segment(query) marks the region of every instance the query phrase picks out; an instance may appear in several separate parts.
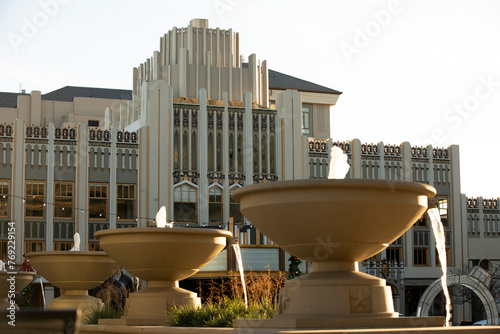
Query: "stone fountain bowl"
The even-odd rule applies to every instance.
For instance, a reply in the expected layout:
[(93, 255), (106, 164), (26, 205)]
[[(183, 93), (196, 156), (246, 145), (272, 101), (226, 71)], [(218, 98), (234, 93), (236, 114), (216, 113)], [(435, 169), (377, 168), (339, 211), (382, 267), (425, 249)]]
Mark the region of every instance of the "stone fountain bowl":
[(126, 228), (103, 230), (95, 233), (95, 237), (99, 238), (101, 247), (115, 260), (124, 267), (132, 274), (148, 281), (177, 281), (191, 276), (197, 272), (223, 250), (226, 245), (226, 238), (233, 236), (229, 231), (214, 229), (190, 228)]
[(118, 264), (114, 261), (104, 252), (82, 251), (43, 251), (41, 252), (31, 252), (26, 254), (26, 257), (37, 272), (55, 286), (65, 290), (89, 290), (98, 286), (115, 273), (119, 268)]
[(250, 185), (237, 190), (233, 194), (233, 199), (240, 202), (240, 209), (244, 216), (263, 233), (289, 253), (312, 262), (337, 261), (360, 261), (379, 253), (411, 227), (427, 208), (427, 200), (436, 194), (435, 188), (425, 184), (382, 180), (341, 179), (322, 179), (320, 180), (294, 180)]
[(16, 294), (22, 291), (28, 284), (32, 282), (37, 273), (28, 271), (24, 272), (25, 271), (19, 271), (14, 274), (10, 274), (6, 272), (0, 272), (0, 298), (6, 298), (9, 292), (10, 288), (10, 283), (7, 279), (15, 275), (15, 292)]

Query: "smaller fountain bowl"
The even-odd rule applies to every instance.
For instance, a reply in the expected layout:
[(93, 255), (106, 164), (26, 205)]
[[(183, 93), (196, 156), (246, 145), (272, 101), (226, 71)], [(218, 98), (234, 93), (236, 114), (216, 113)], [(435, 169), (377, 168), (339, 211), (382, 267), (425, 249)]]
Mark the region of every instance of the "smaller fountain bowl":
[(105, 252), (79, 251), (43, 251), (41, 252), (32, 252), (25, 254), (37, 272), (55, 286), (65, 290), (90, 290), (100, 285), (120, 268)]
[(177, 281), (191, 276), (197, 272), (223, 250), (226, 245), (226, 238), (233, 236), (229, 231), (214, 229), (192, 228), (149, 228), (126, 228), (103, 230), (95, 233), (95, 237), (99, 238), (101, 247), (114, 259), (130, 273), (148, 281)]
[(382, 180), (342, 179), (323, 179), (319, 180), (294, 180), (250, 185), (237, 190), (233, 194), (233, 199), (240, 202), (240, 210), (258, 229), (291, 254), (312, 262), (339, 261), (360, 261), (379, 253), (411, 227), (427, 208), (427, 200), (436, 194), (435, 188), (425, 184)]
[(0, 272), (0, 294), (1, 292), (0, 298), (7, 298), (10, 288), (10, 283), (8, 279), (15, 275), (15, 292), (16, 294), (20, 292), (27, 286), (30, 284), (36, 275), (36, 273), (28, 271), (26, 272), (20, 271), (15, 274), (10, 274), (6, 272)]

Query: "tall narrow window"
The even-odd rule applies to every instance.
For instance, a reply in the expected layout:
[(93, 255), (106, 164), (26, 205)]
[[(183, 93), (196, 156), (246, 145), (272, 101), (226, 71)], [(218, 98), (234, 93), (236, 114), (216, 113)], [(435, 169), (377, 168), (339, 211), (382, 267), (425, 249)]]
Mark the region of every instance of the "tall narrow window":
[(302, 133), (308, 135), (306, 134), (311, 134), (311, 120), (312, 106), (310, 105), (304, 105), (303, 103), (302, 108)]
[(136, 193), (134, 184), (117, 184), (117, 220), (134, 220), (136, 216), (135, 217), (136, 203)]
[(68, 182), (56, 181), (54, 184), (54, 218), (62, 218), (73, 219), (73, 182)]
[(208, 171), (214, 171), (214, 153), (213, 149), (214, 143), (213, 135), (211, 132), (208, 136), (207, 147)]
[(180, 167), (180, 160), (179, 133), (178, 131), (175, 131), (174, 136), (173, 143), (174, 141), (174, 154), (173, 158), (174, 162), (174, 169), (178, 170)]
[(3, 180), (0, 180), (0, 217), (9, 217), (10, 215), (9, 197), (10, 185), (10, 181), (5, 179), (1, 179)]
[(108, 184), (102, 183), (90, 183), (89, 186), (89, 219), (103, 219), (101, 220), (107, 219), (108, 209)]
[(185, 170), (189, 169), (189, 152), (188, 135), (187, 131), (184, 131), (183, 136), (183, 148), (182, 146), (183, 154), (183, 167), (182, 165), (183, 170)]
[(174, 189), (174, 218), (176, 222), (183, 223), (197, 223), (197, 189), (187, 184), (182, 184), (184, 185), (179, 186)]
[(238, 172), (242, 173), (243, 171), (243, 152), (242, 154), (243, 148), (242, 150), (243, 143), (243, 139), (241, 133), (239, 136), (238, 134), (237, 147), (237, 158), (238, 168)]
[(193, 131), (191, 137), (192, 137), (191, 142), (191, 166), (191, 170), (197, 170), (197, 136), (196, 132)]
[(253, 172), (255, 173), (259, 173), (259, 139), (258, 135), (255, 135), (253, 138)]
[[(235, 224), (242, 224), (243, 222), (243, 216), (240, 211), (240, 206), (239, 202), (235, 201), (230, 195), (230, 212), (229, 216), (232, 217)], [(238, 187), (234, 187), (236, 188), (231, 189), (231, 193), (236, 189), (238, 189)]]
[(216, 148), (217, 156), (217, 167), (216, 171), (222, 171), (222, 135), (219, 133), (217, 136), (217, 144)]
[(267, 138), (265, 134), (263, 136), (262, 134), (261, 145), (261, 151), (260, 149), (261, 159), (262, 173), (265, 174), (267, 173)]
[(230, 172), (234, 172), (235, 170), (234, 166), (235, 156), (235, 151), (234, 146), (235, 148), (234, 141), (234, 135), (232, 134), (230, 134), (229, 139), (229, 170)]
[(209, 189), (209, 223), (222, 223), (223, 208), (222, 189), (216, 186), (214, 186)]
[(45, 181), (26, 180), (25, 199), (25, 216), (28, 218), (45, 218)]
[(270, 172), (271, 174), (275, 174), (276, 172), (276, 166), (275, 151), (276, 153), (275, 141), (274, 136), (270, 136)]

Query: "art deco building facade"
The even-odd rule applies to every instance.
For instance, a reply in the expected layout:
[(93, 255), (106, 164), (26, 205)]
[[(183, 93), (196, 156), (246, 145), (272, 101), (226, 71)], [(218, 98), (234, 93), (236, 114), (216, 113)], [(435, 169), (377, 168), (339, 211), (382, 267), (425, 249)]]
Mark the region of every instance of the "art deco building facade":
[[(66, 87), (47, 94), (0, 93), (0, 235), (0, 256), (5, 260), (8, 250), (8, 222), (15, 222), (16, 260), (20, 262), (25, 251), (66, 250), (71, 247), (73, 234), (78, 231), (82, 239), (82, 250), (100, 250), (94, 232), (104, 229), (147, 225), (153, 221), (159, 208), (166, 205), (168, 218), (181, 226), (196, 225), (226, 228), (239, 237), (246, 270), (286, 270), (288, 256), (240, 215), (238, 203), (231, 200), (231, 192), (244, 185), (279, 180), (327, 177), (331, 145), (340, 146), (347, 155), (351, 168), (347, 177), (412, 181), (433, 185), (438, 192), (440, 210), (445, 229), (449, 266), (459, 268), (483, 257), (500, 261), (497, 244), (500, 236), (498, 199), (469, 199), (460, 193), (459, 148), (415, 147), (406, 142), (399, 145), (365, 144), (356, 139), (348, 142), (340, 142), (330, 139), (330, 107), (335, 105), (341, 93), (270, 69), (253, 54), (244, 63), (239, 53), (239, 35), (231, 30), (209, 28), (207, 20), (196, 19), (186, 28), (174, 28), (160, 39), (160, 49), (148, 60), (134, 69), (132, 90)], [(429, 222), (423, 216), (409, 231), (380, 254), (364, 263), (363, 270), (376, 275), (384, 275), (393, 288), (397, 310), (410, 315), (421, 290), (441, 275)], [(233, 255), (223, 252), (197, 276), (222, 275), (235, 268)], [(389, 272), (383, 273), (383, 259), (389, 263)]]

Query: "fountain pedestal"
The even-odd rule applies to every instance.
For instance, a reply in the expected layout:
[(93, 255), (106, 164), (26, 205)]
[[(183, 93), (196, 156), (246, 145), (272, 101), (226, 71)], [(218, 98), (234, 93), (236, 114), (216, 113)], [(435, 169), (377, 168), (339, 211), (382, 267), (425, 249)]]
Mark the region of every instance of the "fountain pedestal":
[(398, 318), (398, 313), (394, 312), (391, 289), (387, 287), (384, 280), (358, 271), (358, 262), (379, 253), (411, 227), (427, 208), (427, 198), (437, 194), (433, 187), (424, 184), (378, 180), (364, 180), (354, 179), (336, 180), (323, 179), (319, 180), (294, 180), (252, 185), (236, 190), (232, 197), (241, 203), (241, 212), (261, 231), (287, 252), (312, 263), (312, 272), (286, 282), (281, 291), (278, 312), (271, 320), (234, 320), (235, 328), (341, 328), (400, 327), (429, 326), (443, 326), (444, 318), (417, 318)]
[[(28, 272), (20, 271), (12, 274), (7, 272), (0, 272), (0, 309), (5, 310), (11, 305), (9, 299), (9, 294), (11, 294), (13, 289), (16, 294), (22, 291), (25, 287), (29, 285), (32, 281), (36, 274), (35, 272)], [(11, 282), (13, 283), (11, 286)]]
[(200, 305), (200, 300), (194, 292), (179, 288), (178, 281), (190, 277), (222, 251), (226, 245), (226, 238), (233, 236), (229, 231), (213, 229), (189, 228), (123, 228), (110, 230), (102, 230), (94, 234), (100, 241), (101, 247), (130, 273), (148, 281), (147, 288), (133, 293), (129, 297), (126, 301), (124, 316), (118, 320), (103, 320), (98, 324), (153, 325), (167, 325), (167, 314), (174, 306), (183, 305)]
[(39, 274), (48, 280), (51, 284), (65, 291), (63, 295), (52, 300), (48, 305), (48, 309), (80, 309), (84, 318), (92, 307), (103, 305), (102, 300), (88, 295), (88, 290), (95, 288), (101, 284), (118, 270), (119, 266), (104, 252), (79, 251), (44, 251), (27, 253), (26, 256), (32, 265)]

